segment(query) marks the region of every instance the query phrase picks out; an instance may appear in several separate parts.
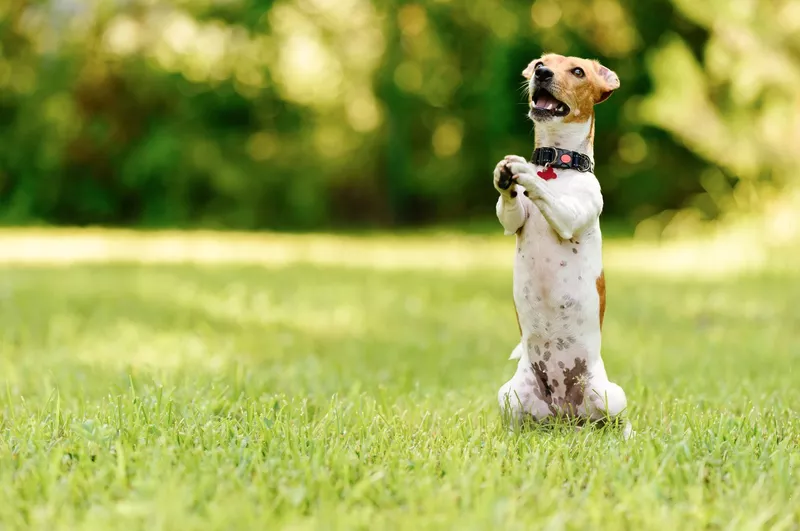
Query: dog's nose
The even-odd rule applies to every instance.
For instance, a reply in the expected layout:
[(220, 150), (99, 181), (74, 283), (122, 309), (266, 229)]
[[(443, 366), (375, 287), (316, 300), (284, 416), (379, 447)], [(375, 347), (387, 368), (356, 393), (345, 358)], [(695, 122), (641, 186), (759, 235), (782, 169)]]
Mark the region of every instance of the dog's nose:
[(554, 74), (552, 70), (545, 66), (542, 66), (535, 70), (535, 77), (537, 81), (546, 81), (552, 78)]

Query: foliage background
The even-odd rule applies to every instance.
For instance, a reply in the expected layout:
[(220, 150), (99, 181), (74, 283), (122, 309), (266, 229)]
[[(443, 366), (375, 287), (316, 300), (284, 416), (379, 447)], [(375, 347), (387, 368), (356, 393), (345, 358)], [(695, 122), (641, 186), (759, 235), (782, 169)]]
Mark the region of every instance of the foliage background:
[(492, 219), (494, 195), (488, 175), (496, 160), (508, 153), (529, 154), (533, 137), (520, 87), (523, 66), (544, 51), (597, 58), (618, 73), (623, 87), (598, 109), (597, 169), (606, 197), (605, 219), (644, 237), (677, 234), (696, 229), (702, 221), (736, 218), (747, 212), (769, 212), (774, 226), (796, 227), (794, 201), (800, 148), (800, 0), (538, 0), (534, 1), (459, 0), (0, 0), (0, 221), (6, 224), (35, 224), (311, 230), (477, 222)]

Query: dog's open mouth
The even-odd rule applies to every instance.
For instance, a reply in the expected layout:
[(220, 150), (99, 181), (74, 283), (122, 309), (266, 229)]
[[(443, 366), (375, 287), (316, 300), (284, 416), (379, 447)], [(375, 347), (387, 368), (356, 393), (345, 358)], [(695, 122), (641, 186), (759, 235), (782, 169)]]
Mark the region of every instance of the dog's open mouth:
[(555, 116), (565, 116), (569, 114), (570, 110), (569, 106), (555, 98), (550, 92), (543, 88), (537, 88), (533, 94), (532, 103), (533, 101), (532, 109), (535, 111), (549, 113)]

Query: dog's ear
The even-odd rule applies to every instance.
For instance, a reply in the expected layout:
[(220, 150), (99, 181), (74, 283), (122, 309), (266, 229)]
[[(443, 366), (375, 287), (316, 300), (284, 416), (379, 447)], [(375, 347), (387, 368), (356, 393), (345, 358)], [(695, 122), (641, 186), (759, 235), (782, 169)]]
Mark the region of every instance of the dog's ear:
[(522, 74), (524, 78), (529, 80), (533, 76), (534, 70), (534, 66), (539, 59), (535, 59), (529, 63), (527, 67), (523, 70)]
[(595, 103), (600, 103), (609, 98), (614, 91), (620, 87), (620, 81), (616, 73), (602, 65), (599, 62), (593, 61), (594, 69), (597, 76), (597, 83), (600, 90)]

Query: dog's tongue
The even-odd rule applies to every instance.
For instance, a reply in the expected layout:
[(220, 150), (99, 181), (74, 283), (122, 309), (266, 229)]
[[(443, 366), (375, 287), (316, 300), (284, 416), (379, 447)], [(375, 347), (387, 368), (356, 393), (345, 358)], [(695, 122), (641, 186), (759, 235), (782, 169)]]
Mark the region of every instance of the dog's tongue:
[(536, 108), (540, 109), (551, 110), (555, 108), (560, 102), (553, 97), (552, 95), (545, 91), (542, 91), (542, 93), (534, 104)]

